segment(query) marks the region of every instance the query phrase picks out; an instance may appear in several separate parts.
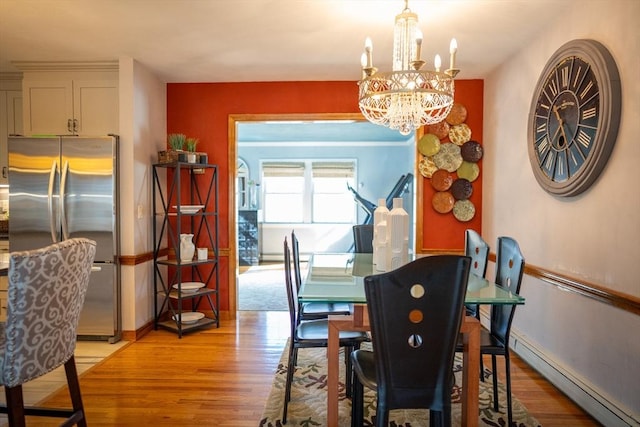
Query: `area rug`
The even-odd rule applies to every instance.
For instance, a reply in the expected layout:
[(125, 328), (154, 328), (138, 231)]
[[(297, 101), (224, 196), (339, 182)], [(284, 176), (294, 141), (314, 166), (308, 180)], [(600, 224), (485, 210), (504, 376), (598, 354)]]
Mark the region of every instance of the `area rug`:
[[(309, 349), (300, 349), (298, 355), (298, 365), (293, 379), (291, 399), (288, 406), (287, 426), (326, 426), (326, 388), (327, 384), (326, 371), (326, 348)], [(285, 348), (278, 366), (272, 386), (259, 426), (264, 427), (281, 427), (287, 364), (288, 349)], [(499, 399), (501, 412), (497, 413), (493, 411), (492, 404), (493, 395), (491, 373), (486, 370), (485, 381), (480, 383), (479, 414), (479, 426), (503, 427), (507, 425), (506, 404), (506, 393), (503, 385), (499, 383)], [(429, 413), (425, 410), (395, 410), (390, 412), (390, 427), (429, 427)], [(461, 355), (456, 355), (454, 370), (456, 378), (456, 384), (453, 390), (452, 425), (457, 426), (461, 425), (461, 394), (462, 368)], [(513, 417), (518, 427), (539, 427), (539, 423), (527, 413), (526, 409), (514, 396), (513, 401)], [(350, 426), (351, 401), (345, 397), (344, 382), (340, 383), (339, 423), (340, 427)], [(365, 387), (365, 426), (373, 426), (372, 418), (375, 414), (375, 393)], [(344, 379), (344, 366), (342, 362), (340, 376)], [(341, 353), (341, 360), (345, 357)]]
[(238, 309), (245, 311), (288, 311), (288, 305), (285, 285), (284, 282), (284, 268), (282, 264), (274, 264), (265, 266), (252, 266), (245, 272), (239, 275), (238, 290)]

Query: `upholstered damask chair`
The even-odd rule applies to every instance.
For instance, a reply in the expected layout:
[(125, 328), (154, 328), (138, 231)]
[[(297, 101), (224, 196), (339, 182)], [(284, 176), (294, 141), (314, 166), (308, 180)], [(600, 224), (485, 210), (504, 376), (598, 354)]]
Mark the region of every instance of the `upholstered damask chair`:
[[(5, 389), (7, 407), (0, 407), (0, 413), (7, 413), (10, 427), (25, 425), (25, 415), (67, 418), (65, 425), (87, 426), (74, 357), (79, 316), (84, 302), (96, 249), (96, 242), (78, 237), (40, 249), (11, 253), (8, 277), (8, 288), (7, 319), (0, 333), (0, 380)], [(22, 385), (55, 369), (64, 364), (73, 409), (57, 409), (24, 407)]]

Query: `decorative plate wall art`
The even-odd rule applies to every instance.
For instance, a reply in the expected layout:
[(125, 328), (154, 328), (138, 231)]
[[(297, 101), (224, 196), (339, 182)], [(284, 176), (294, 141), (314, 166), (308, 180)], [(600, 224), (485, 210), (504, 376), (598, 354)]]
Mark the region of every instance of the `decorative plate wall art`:
[(465, 105), (455, 102), (449, 114), (443, 121), (425, 127), (425, 133), (418, 143), (418, 150), (422, 156), (418, 166), (420, 174), (425, 178), (430, 180), (431, 185), (436, 191), (432, 199), (432, 206), (435, 211), (442, 214), (451, 214), (459, 221), (468, 223), (475, 215), (475, 205), (469, 200), (473, 192), (473, 182), (478, 178), (480, 171), (478, 163), (483, 157), (483, 147), (479, 142), (472, 139), (472, 129), (465, 123), (468, 113)]

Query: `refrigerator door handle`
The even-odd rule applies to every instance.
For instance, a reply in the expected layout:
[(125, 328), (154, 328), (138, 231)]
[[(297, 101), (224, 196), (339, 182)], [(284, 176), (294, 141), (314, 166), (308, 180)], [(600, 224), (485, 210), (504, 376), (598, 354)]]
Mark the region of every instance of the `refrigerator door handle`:
[(62, 232), (63, 240), (67, 240), (69, 238), (68, 227), (66, 216), (66, 209), (65, 211), (66, 203), (66, 181), (69, 169), (69, 163), (67, 159), (64, 164), (62, 172), (60, 188), (60, 209)]
[(56, 159), (54, 160), (51, 167), (49, 180), (48, 191), (48, 202), (47, 204), (49, 217), (51, 237), (53, 243), (57, 243), (58, 241), (56, 226), (53, 211), (53, 187), (58, 164)]

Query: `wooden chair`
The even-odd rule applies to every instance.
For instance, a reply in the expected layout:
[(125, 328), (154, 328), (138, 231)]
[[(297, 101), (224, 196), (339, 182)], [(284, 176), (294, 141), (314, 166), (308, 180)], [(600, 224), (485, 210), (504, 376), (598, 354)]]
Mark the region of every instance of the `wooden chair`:
[[(0, 413), (7, 413), (10, 427), (25, 426), (25, 415), (66, 418), (64, 425), (87, 426), (74, 357), (78, 320), (83, 306), (96, 249), (96, 243), (83, 237), (64, 241), (41, 249), (10, 253), (7, 317), (1, 337), (0, 352), (1, 383), (5, 388), (7, 406), (0, 407)], [(55, 369), (64, 364), (73, 409), (60, 409), (24, 406), (22, 385)]]
[[(351, 304), (345, 303), (332, 303), (313, 302), (309, 303), (304, 303), (300, 305), (300, 313), (299, 320), (305, 320), (326, 319), (330, 315), (348, 315), (353, 312), (353, 308)], [(294, 231), (292, 230), (291, 234), (293, 266), (294, 272), (294, 278), (297, 292), (299, 291), (302, 284), (302, 278), (300, 262), (299, 243)]]
[[(291, 395), (291, 387), (297, 360), (298, 348), (328, 347), (328, 319), (322, 319), (301, 321), (298, 301), (297, 290), (291, 278), (291, 257), (286, 237), (285, 236), (284, 247), (285, 281), (287, 293), (290, 319), (290, 333), (288, 363), (282, 423), (286, 425), (287, 410)], [(341, 331), (340, 336), (340, 346), (345, 348), (345, 363), (347, 364), (345, 386), (349, 391), (351, 387), (351, 367), (349, 355), (352, 350), (359, 348), (361, 343), (369, 338), (365, 332)]]
[(464, 301), (470, 263), (468, 256), (436, 255), (418, 259), (391, 272), (365, 277), (364, 283), (371, 328), (373, 351), (355, 350), (351, 356), (354, 371), (352, 413), (352, 426), (362, 427), (363, 423), (363, 385), (377, 391), (376, 427), (388, 426), (389, 411), (396, 409), (430, 409), (430, 426), (451, 426), (451, 395), (453, 380), (453, 364), (457, 338), (462, 320)]

